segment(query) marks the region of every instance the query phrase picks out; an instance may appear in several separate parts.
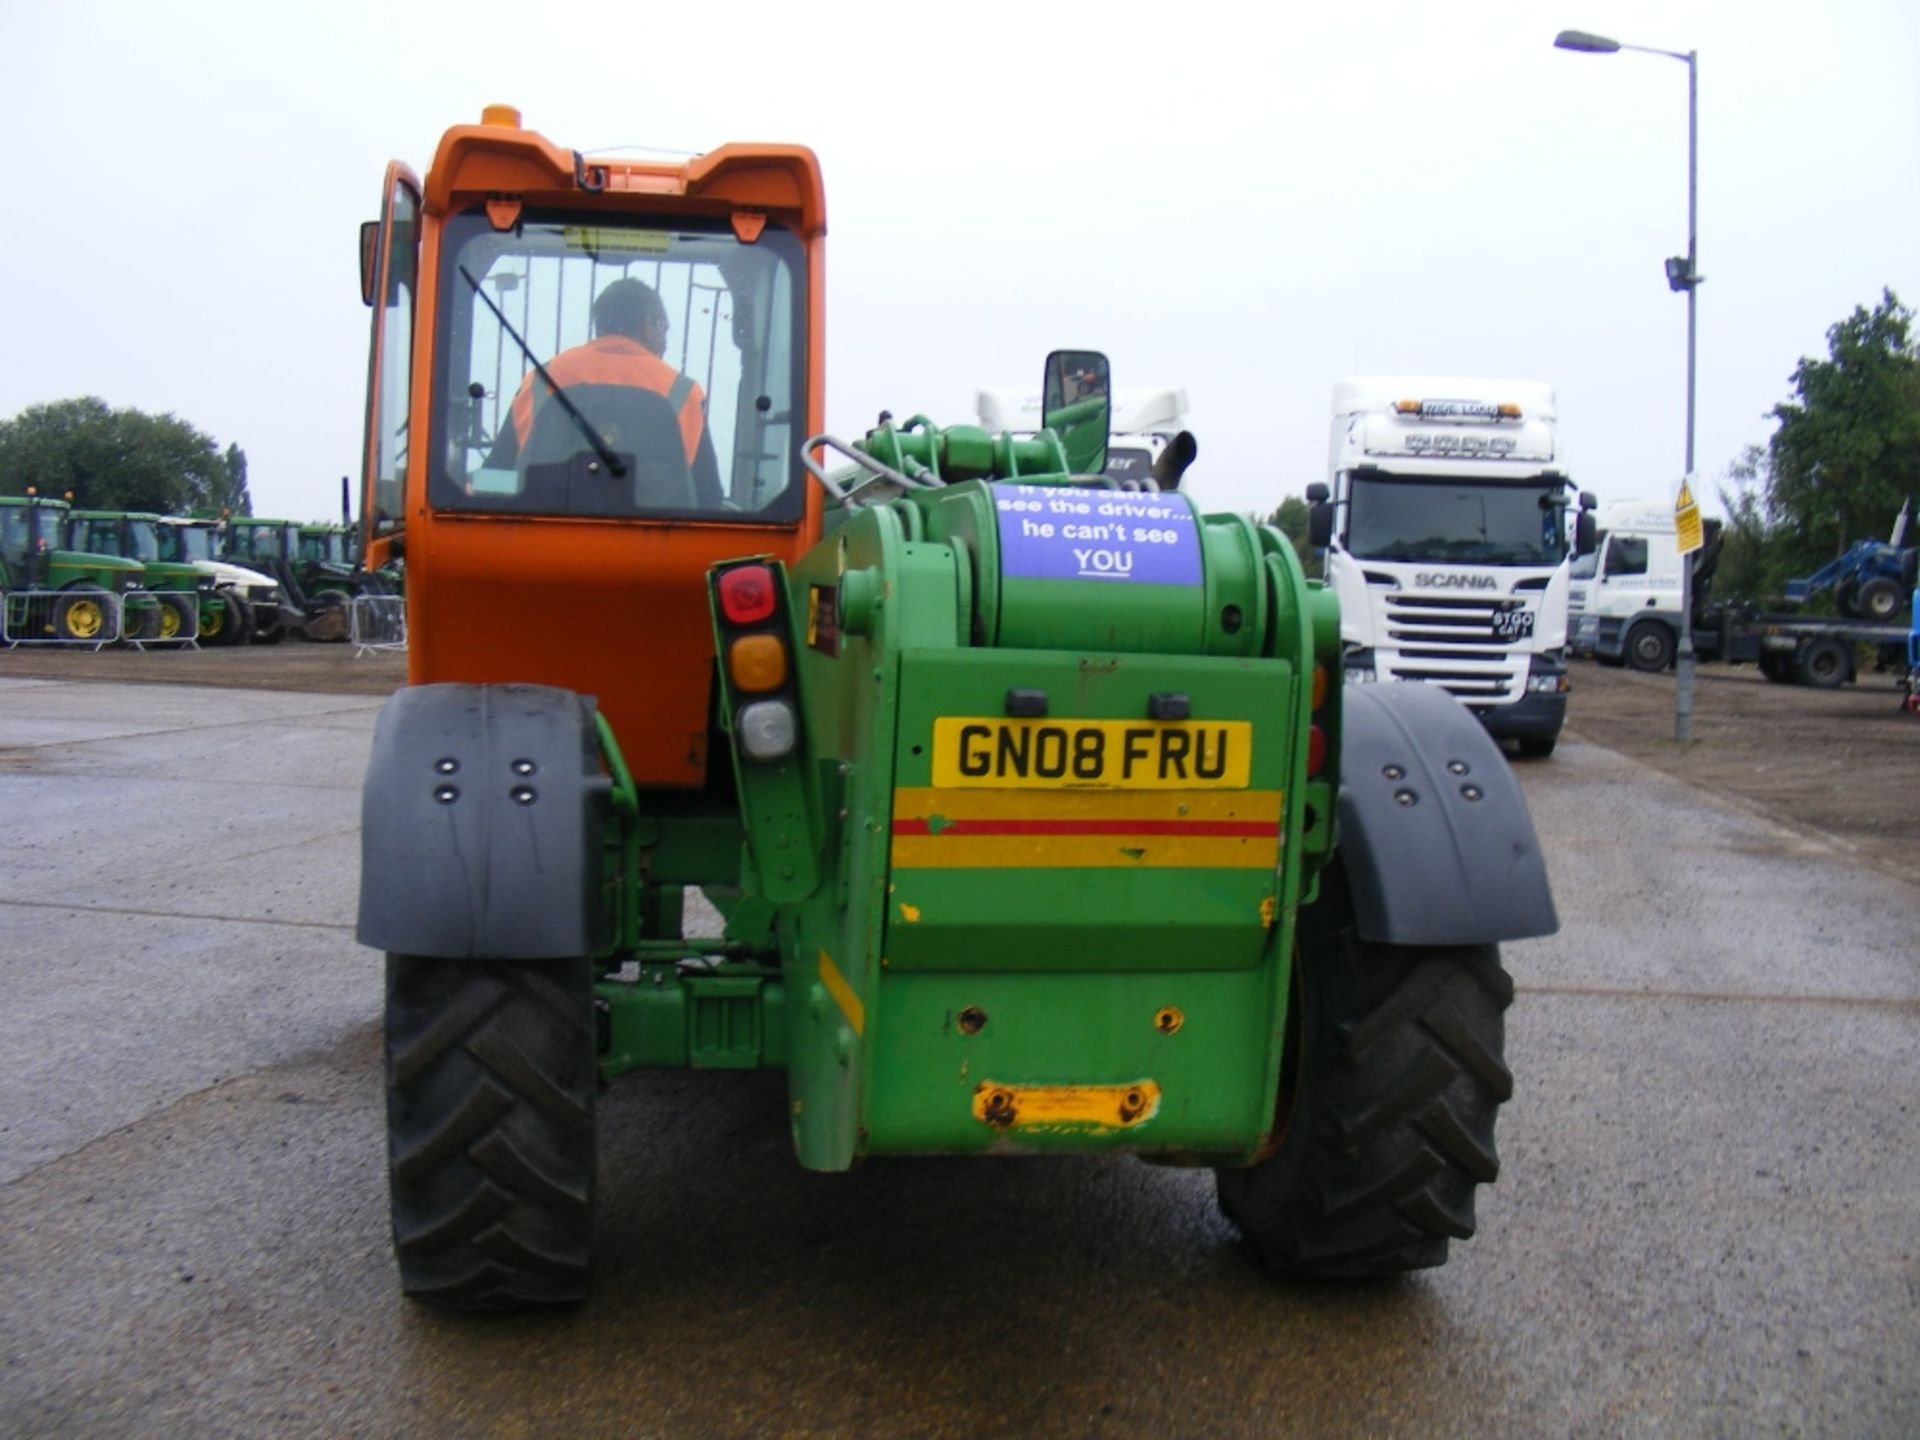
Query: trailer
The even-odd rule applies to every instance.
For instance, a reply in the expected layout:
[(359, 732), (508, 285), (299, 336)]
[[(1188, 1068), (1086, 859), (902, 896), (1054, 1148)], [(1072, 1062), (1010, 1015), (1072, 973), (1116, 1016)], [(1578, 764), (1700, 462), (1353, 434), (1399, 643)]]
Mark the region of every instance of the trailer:
[[(1671, 504), (1651, 499), (1610, 502), (1597, 510), (1597, 545), (1592, 553), (1576, 559), (1569, 596), (1571, 652), (1609, 664), (1656, 673), (1672, 667), (1678, 650), (1681, 610), (1681, 568)], [(1752, 605), (1716, 603), (1711, 589), (1723, 538), (1720, 521), (1705, 520), (1705, 543), (1694, 566), (1690, 633), (1698, 661), (1755, 664), (1769, 680), (1829, 689), (1858, 679), (1860, 646), (1873, 647), (1875, 670), (1898, 669), (1907, 646), (1908, 628), (1902, 624), (1762, 612)]]

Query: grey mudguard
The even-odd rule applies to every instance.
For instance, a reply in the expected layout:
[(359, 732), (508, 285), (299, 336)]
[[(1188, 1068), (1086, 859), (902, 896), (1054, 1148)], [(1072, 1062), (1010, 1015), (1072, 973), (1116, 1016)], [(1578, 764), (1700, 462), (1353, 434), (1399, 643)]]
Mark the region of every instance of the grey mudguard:
[(604, 944), (602, 823), (610, 782), (601, 769), (591, 700), (570, 691), (543, 686), (434, 684), (401, 689), (379, 715), (363, 797), (361, 889), (357, 936), (361, 943), (390, 952), (452, 958), (555, 959), (591, 954)]
[(1543, 858), (1522, 793), (1501, 751), (1472, 713), (1441, 689), (1418, 683), (1381, 683), (1345, 688), (1337, 846), (1351, 889), (1359, 935), (1370, 941), (1400, 945), (1449, 946), (1485, 943), (1550, 934), (1559, 928)]

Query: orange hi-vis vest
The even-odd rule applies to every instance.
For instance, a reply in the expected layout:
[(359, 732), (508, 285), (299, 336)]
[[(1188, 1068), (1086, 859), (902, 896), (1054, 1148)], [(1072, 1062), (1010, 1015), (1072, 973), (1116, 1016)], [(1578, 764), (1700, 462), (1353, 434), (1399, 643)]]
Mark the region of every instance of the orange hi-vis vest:
[[(704, 397), (701, 389), (636, 340), (620, 335), (606, 335), (557, 355), (545, 368), (555, 384), (563, 388), (579, 385), (623, 386), (645, 390), (669, 399), (677, 383), (684, 384), (685, 396), (676, 414), (687, 463), (694, 463), (704, 426)], [(512, 404), (511, 419), (520, 447), (524, 447), (531, 433), (539, 375), (535, 371), (526, 376)]]

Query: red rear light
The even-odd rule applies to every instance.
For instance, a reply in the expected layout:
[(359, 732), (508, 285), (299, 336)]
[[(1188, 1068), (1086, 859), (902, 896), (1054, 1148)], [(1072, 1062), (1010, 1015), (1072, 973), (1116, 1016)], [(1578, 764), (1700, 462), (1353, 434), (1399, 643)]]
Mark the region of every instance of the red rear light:
[(766, 620), (774, 614), (777, 602), (774, 578), (770, 569), (763, 565), (745, 565), (728, 570), (719, 577), (718, 592), (723, 616), (733, 625), (752, 625)]
[(1316, 724), (1310, 726), (1306, 773), (1309, 778), (1317, 777), (1323, 769), (1326, 757), (1326, 736), (1321, 726)]

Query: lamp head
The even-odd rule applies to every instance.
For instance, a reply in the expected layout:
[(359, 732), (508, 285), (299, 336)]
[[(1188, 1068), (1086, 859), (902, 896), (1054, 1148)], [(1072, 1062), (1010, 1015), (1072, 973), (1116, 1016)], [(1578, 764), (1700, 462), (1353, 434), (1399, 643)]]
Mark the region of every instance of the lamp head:
[(1620, 43), (1609, 38), (1575, 30), (1564, 30), (1555, 37), (1554, 44), (1556, 48), (1585, 53), (1615, 53), (1621, 48)]

